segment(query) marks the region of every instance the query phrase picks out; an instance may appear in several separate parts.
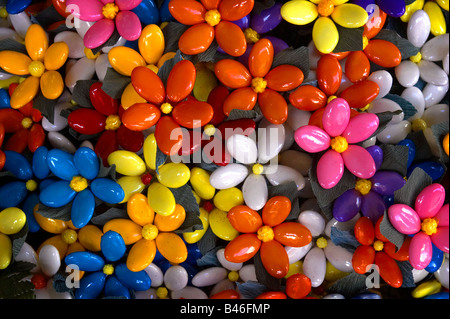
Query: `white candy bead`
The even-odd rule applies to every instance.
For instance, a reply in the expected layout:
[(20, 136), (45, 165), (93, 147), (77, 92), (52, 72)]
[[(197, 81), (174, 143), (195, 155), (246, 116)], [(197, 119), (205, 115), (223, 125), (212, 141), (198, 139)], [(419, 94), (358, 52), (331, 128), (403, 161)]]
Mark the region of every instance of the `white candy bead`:
[(60, 115), (61, 111), (66, 109), (70, 109), (72, 107), (71, 103), (67, 102), (60, 102), (55, 106), (54, 113), (54, 120), (52, 124), (46, 117), (43, 117), (42, 122), (42, 126), (45, 131), (50, 132), (58, 132), (67, 127), (68, 123), (68, 122), (67, 118)]
[(72, 66), (68, 72), (65, 77), (65, 83), (68, 88), (72, 92), (78, 80), (91, 80), (95, 73), (95, 60), (90, 59), (86, 57), (84, 57), (79, 60)]
[(164, 275), (164, 283), (167, 288), (172, 291), (175, 291), (180, 290), (187, 286), (188, 282), (188, 274), (184, 267), (177, 265), (176, 266), (172, 266), (166, 270), (166, 271)]
[(305, 257), (303, 264), (303, 272), (311, 281), (311, 286), (316, 287), (320, 286), (323, 282), (325, 278), (326, 270), (326, 258), (323, 249), (317, 247), (313, 247), (308, 253)]
[(424, 87), (423, 92), (424, 97), (425, 101), (425, 108), (427, 108), (433, 105), (440, 103), (445, 96), (448, 91), (449, 88), (449, 84), (444, 85), (442, 86), (434, 85), (429, 83)]
[(244, 266), (239, 270), (239, 276), (241, 280), (245, 282), (250, 281), (257, 281), (255, 269), (255, 266), (252, 264), (248, 264)]
[(180, 290), (171, 292), (171, 298), (174, 299), (181, 299), (179, 298), (188, 299), (208, 299), (208, 295), (202, 290), (196, 287), (188, 286), (186, 286), (186, 287)]
[(425, 107), (425, 100), (422, 92), (419, 88), (412, 86), (414, 87), (409, 87), (404, 90), (400, 96), (409, 102), (414, 106), (417, 111), (418, 112), (407, 120), (412, 121), (418, 118), (421, 118), (423, 114)]
[[(368, 109), (368, 112), (376, 114), (379, 113), (386, 112), (390, 111), (388, 112), (402, 111), (402, 109), (399, 104), (389, 99), (383, 98), (378, 100), (374, 100), (370, 105)], [(393, 116), (391, 121), (390, 124), (393, 124), (401, 122), (404, 118), (404, 114), (403, 112), (401, 113)]]
[(150, 278), (151, 280), (151, 287), (159, 287), (163, 284), (164, 280), (164, 275), (162, 271), (158, 266), (153, 263), (151, 263), (151, 264), (144, 269), (144, 270)]
[(442, 285), (444, 287), (447, 289), (449, 289), (449, 261), (448, 257), (445, 257), (442, 265), (434, 274), (434, 275), (436, 278)]
[(288, 256), (289, 260), (289, 264), (292, 264), (302, 259), (308, 252), (311, 248), (312, 248), (313, 244), (311, 241), (310, 243), (306, 245), (301, 247), (297, 247), (285, 246), (285, 250)]
[(448, 56), (449, 48), (449, 35), (447, 32), (446, 34), (440, 35), (436, 37), (431, 38), (428, 42), (425, 43), (421, 50), (422, 58), (429, 61), (440, 61), (444, 59), (447, 54)]
[(245, 180), (242, 189), (244, 200), (247, 206), (254, 210), (258, 211), (262, 209), (265, 205), (268, 199), (268, 190), (266, 180), (263, 175), (256, 175), (252, 173)]
[(53, 147), (59, 149), (64, 150), (72, 154), (76, 152), (76, 148), (70, 140), (62, 134), (58, 132), (49, 132), (47, 135), (48, 140)]
[(324, 232), (325, 228), (325, 220), (322, 215), (315, 211), (310, 210), (306, 210), (306, 211), (301, 212), (298, 217), (298, 219), (299, 223), (303, 225), (309, 229), (313, 237), (317, 237), (319, 236)]
[(237, 186), (239, 184), (244, 181), (248, 174), (248, 170), (247, 167), (241, 164), (231, 163), (225, 166), (220, 167), (213, 172), (210, 176), (210, 183), (214, 188), (219, 189), (225, 189)]
[(61, 265), (61, 261), (59, 253), (56, 247), (52, 245), (44, 245), (41, 249), (39, 253), (39, 264), (42, 271), (46, 276), (51, 277), (57, 273)]
[(236, 134), (227, 139), (226, 143), (226, 147), (230, 155), (239, 162), (243, 164), (251, 164), (256, 163), (257, 159), (258, 152), (256, 143), (253, 139), (244, 135)]
[(377, 140), (381, 142), (381, 143), (390, 144), (396, 144), (405, 139), (407, 135), (411, 132), (411, 124), (409, 121), (405, 120), (395, 124), (390, 124), (381, 132), (377, 135)]
[(448, 85), (448, 77), (444, 70), (436, 64), (436, 63), (425, 60), (421, 60), (418, 64), (418, 65), (420, 72), (420, 77), (426, 82), (431, 84), (440, 86), (447, 85)]
[(344, 272), (349, 272), (353, 271), (352, 260), (353, 254), (346, 249), (340, 246), (335, 245), (330, 239), (327, 245), (324, 249), (325, 256), (330, 263), (337, 269)]
[(418, 81), (420, 77), (420, 72), (419, 68), (417, 64), (409, 60), (403, 60), (399, 65), (395, 67), (395, 73), (397, 81), (404, 87), (413, 87)]
[(192, 279), (192, 285), (196, 286), (197, 287), (204, 287), (214, 285), (218, 283), (220, 281), (226, 278), (228, 274), (228, 272), (225, 268), (219, 267), (212, 267), (203, 270), (197, 273)]
[(390, 91), (392, 87), (393, 82), (393, 78), (391, 74), (388, 72), (384, 70), (380, 70), (372, 73), (367, 79), (378, 84), (380, 90), (378, 95), (377, 95), (376, 99), (380, 99), (387, 95)]
[(278, 166), (273, 166), (269, 173), (266, 174), (267, 179), (271, 185), (277, 186), (278, 185), (288, 183), (292, 181), (296, 182), (297, 190), (302, 190), (305, 186), (305, 178), (296, 170), (290, 167), (282, 165), (276, 165)]
[(230, 271), (238, 271), (242, 268), (243, 264), (244, 263), (236, 263), (230, 262), (225, 258), (224, 253), (225, 249), (223, 247), (216, 252), (216, 256), (221, 265), (226, 269)]
[(69, 53), (68, 58), (73, 59), (79, 59), (85, 56), (85, 52), (84, 51), (85, 47), (83, 41), (83, 40), (79, 35), (78, 33), (70, 31), (64, 31), (57, 34), (54, 39), (54, 42), (64, 42), (68, 45), (69, 49)]
[(273, 158), (277, 156), (283, 147), (285, 140), (286, 134), (284, 125), (270, 124), (264, 127), (260, 127), (258, 130), (258, 163), (265, 164)]
[(409, 21), (407, 27), (407, 39), (415, 46), (419, 48), (422, 47), (427, 40), (430, 34), (431, 22), (429, 17), (427, 13), (423, 10), (418, 10), (414, 12)]

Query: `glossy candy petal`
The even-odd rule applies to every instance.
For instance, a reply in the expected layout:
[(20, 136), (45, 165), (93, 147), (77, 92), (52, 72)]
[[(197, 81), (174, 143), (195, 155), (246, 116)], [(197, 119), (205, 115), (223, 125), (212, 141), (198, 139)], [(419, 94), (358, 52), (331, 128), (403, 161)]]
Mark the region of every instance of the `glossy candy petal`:
[(265, 77), (271, 68), (273, 60), (274, 55), (273, 46), (269, 40), (265, 39), (261, 39), (253, 45), (252, 49), (251, 49), (248, 61), (249, 70), (254, 77)]
[(260, 106), (261, 111), (266, 119), (270, 122), (274, 124), (282, 124), (287, 121), (288, 113), (288, 106), (286, 101), (283, 96), (279, 93), (271, 89), (266, 89), (263, 93), (258, 94), (258, 102)]
[(342, 78), (342, 68), (337, 58), (331, 55), (327, 54), (322, 56), (318, 62), (317, 69), (317, 76), (319, 88), (328, 96), (335, 94), (339, 88)]
[(262, 219), (264, 224), (272, 227), (280, 224), (286, 219), (289, 214), (291, 210), (291, 201), (287, 197), (283, 196), (274, 196), (268, 200), (262, 211)]
[(227, 217), (234, 228), (241, 233), (256, 233), (258, 229), (262, 226), (262, 220), (260, 215), (254, 210), (247, 206), (243, 205), (239, 205), (234, 207), (228, 212)]
[(278, 225), (273, 228), (274, 234), (274, 239), (280, 243), (286, 246), (295, 247), (302, 247), (307, 245), (311, 242), (312, 238), (311, 233), (308, 228), (301, 224), (296, 222), (285, 222)]
[(347, 150), (341, 154), (345, 165), (355, 176), (365, 179), (370, 178), (375, 174), (376, 170), (375, 163), (373, 159), (367, 151), (363, 148), (359, 146), (355, 145), (349, 145)]
[(430, 236), (432, 241), (434, 245), (444, 252), (447, 253), (449, 252), (449, 227), (447, 226), (441, 226), (443, 227), (438, 227), (437, 232), (434, 234)]
[(401, 62), (401, 54), (399, 49), (392, 43), (384, 40), (379, 39), (375, 39), (370, 41), (364, 50), (365, 55), (366, 54), (370, 61), (385, 68), (390, 68), (398, 66)]
[(46, 52), (48, 48), (49, 43), (47, 35), (42, 27), (38, 24), (32, 24), (28, 29), (25, 38), (25, 44), (27, 52), (30, 58), (34, 61), (43, 61)]
[(196, 71), (195, 67), (191, 61), (187, 60), (182, 60), (176, 64), (171, 71), (168, 78), (166, 88), (167, 97), (170, 101), (175, 103), (179, 102), (187, 97), (193, 90), (196, 77)]
[(38, 77), (31, 76), (22, 81), (17, 88), (11, 96), (11, 107), (14, 109), (18, 109), (24, 106), (34, 99), (38, 93), (39, 90), (40, 80)]
[(264, 242), (261, 244), (260, 253), (262, 263), (267, 272), (272, 276), (276, 278), (283, 278), (287, 273), (289, 269), (289, 261), (288, 256), (284, 248), (279, 242), (275, 240)]
[(362, 202), (362, 196), (359, 192), (354, 189), (350, 189), (345, 192), (335, 200), (333, 207), (333, 216), (337, 221), (341, 222), (345, 222), (351, 220), (360, 210)]
[(242, 135), (238, 134), (230, 137), (226, 142), (227, 149), (231, 156), (241, 163), (246, 164), (251, 164), (256, 163), (258, 153), (257, 152), (257, 146), (254, 140), (252, 138)]
[[(176, 205), (174, 196), (172, 192), (165, 186), (157, 182), (154, 182), (149, 186), (147, 194), (148, 202), (149, 206), (157, 213), (166, 216), (171, 214), (175, 211)], [(163, 198), (165, 200), (160, 200)]]
[(252, 11), (254, 4), (254, 0), (222, 0), (220, 3), (218, 8), (221, 15), (224, 20), (233, 21), (239, 20), (247, 15)]
[(149, 289), (151, 285), (151, 279), (145, 271), (134, 272), (128, 269), (125, 263), (121, 263), (115, 267), (115, 274), (120, 282), (126, 287), (138, 291), (144, 291)]
[(169, 10), (173, 17), (179, 22), (186, 25), (193, 25), (198, 24), (204, 21), (204, 15), (206, 12), (205, 8), (200, 2), (192, 0), (185, 1), (179, 0), (174, 0), (169, 3)]
[(283, 5), (281, 9), (281, 15), (283, 19), (292, 24), (299, 25), (305, 25), (310, 23), (314, 21), (318, 17), (318, 13), (317, 8), (315, 4), (308, 1), (301, 2), (299, 1), (289, 1)]
[(247, 261), (251, 259), (259, 250), (261, 246), (261, 241), (257, 238), (256, 234), (242, 234), (237, 237), (228, 243), (225, 249), (225, 259), (230, 262), (239, 263)]
[(228, 116), (233, 109), (238, 109), (247, 111), (252, 110), (256, 103), (258, 98), (258, 94), (250, 87), (242, 87), (244, 88), (239, 88), (231, 92), (225, 99), (223, 103), (223, 113)]
[(258, 14), (253, 14), (250, 23), (250, 27), (258, 33), (261, 34), (267, 33), (277, 27), (282, 21), (282, 17), (280, 11), (283, 4), (276, 3), (269, 8), (262, 10)]
[(361, 209), (362, 215), (369, 218), (374, 222), (378, 220), (384, 213), (385, 209), (386, 211), (386, 206), (384, 201), (382, 197), (377, 193), (371, 190), (368, 194), (363, 196), (362, 201)]
[(122, 116), (122, 122), (125, 127), (132, 131), (143, 131), (155, 125), (161, 117), (161, 112), (159, 108), (152, 104), (148, 103), (137, 103), (125, 110)]
[(116, 165), (116, 171), (121, 174), (129, 176), (139, 176), (143, 174), (146, 170), (146, 166), (143, 160), (136, 153), (128, 151), (123, 150), (119, 150), (110, 154), (108, 158), (108, 165)]
[(171, 155), (177, 154), (181, 147), (182, 141), (182, 131), (178, 124), (174, 121), (172, 117), (168, 116), (164, 116), (160, 118), (156, 127), (155, 136), (159, 149), (165, 154), (170, 156)]
[(32, 0), (17, 0), (13, 1), (8, 1), (6, 7), (7, 12), (10, 14), (18, 14), (21, 12), (22, 12), (31, 4)]
[(117, 278), (117, 277), (113, 275), (114, 276), (109, 276), (106, 281), (104, 289), (105, 295), (107, 297), (119, 297), (128, 299), (132, 299), (128, 288), (123, 285)]
[(201, 23), (192, 26), (187, 30), (183, 33), (179, 40), (178, 45), (181, 51), (185, 54), (191, 55), (195, 55), (204, 52), (209, 48), (215, 37), (215, 29), (209, 25), (205, 23)]
[(429, 236), (423, 232), (419, 232), (413, 237), (411, 241), (409, 250), (410, 262), (412, 266), (416, 269), (420, 270), (425, 268), (430, 262), (432, 258), (432, 244), (431, 240)]
[(364, 274), (371, 268), (367, 266), (371, 266), (374, 262), (375, 258), (375, 253), (376, 253), (373, 247), (368, 245), (362, 245), (358, 246), (353, 254), (352, 261), (352, 265), (355, 272), (359, 274)]
[(101, 239), (101, 247), (102, 253), (107, 261), (114, 262), (120, 260), (124, 254), (126, 250), (125, 242), (120, 234), (114, 231), (110, 230), (103, 235)]
[(267, 82), (267, 87), (276, 91), (281, 92), (288, 91), (292, 90), (296, 88), (303, 82), (304, 76), (302, 70), (294, 66), (290, 65), (281, 65), (276, 67), (269, 71), (265, 77), (265, 79)]
[(134, 88), (139, 95), (151, 103), (160, 104), (164, 102), (166, 95), (165, 87), (161, 79), (157, 75), (157, 74), (148, 68), (143, 66), (139, 66), (134, 68), (131, 74), (131, 81)]
[(246, 179), (242, 187), (242, 191), (244, 199), (246, 205), (255, 210), (259, 210), (263, 208), (267, 201), (268, 197), (268, 189), (266, 179), (261, 175), (250, 174)]
[(70, 127), (76, 131), (81, 134), (92, 135), (97, 134), (103, 131), (105, 127), (106, 117), (100, 113), (93, 109), (84, 108), (80, 108), (70, 113), (68, 117), (68, 122)]
[(374, 81), (365, 80), (354, 84), (342, 91), (338, 96), (346, 100), (351, 108), (364, 108), (375, 99), (378, 95), (380, 90), (379, 86)]
[(111, 98), (107, 93), (102, 90), (102, 82), (97, 82), (92, 84), (89, 90), (89, 96), (92, 103), (95, 109), (99, 112), (106, 116), (117, 114), (119, 106), (118, 104), (118, 100)]
[(49, 207), (58, 208), (56, 207), (61, 207), (67, 204), (73, 200), (76, 196), (76, 192), (70, 188), (68, 181), (61, 180), (53, 183), (48, 186), (40, 192), (39, 198), (41, 203)]
[(120, 11), (117, 15), (115, 19), (116, 27), (119, 34), (125, 39), (129, 41), (133, 41), (137, 40), (140, 36), (142, 31), (141, 22), (136, 14), (130, 11)]
[(303, 126), (297, 129), (295, 133), (295, 140), (300, 147), (306, 151), (311, 153), (315, 153), (323, 151), (330, 147), (330, 136), (323, 130), (315, 126), (306, 125), (308, 126)]
[(414, 207), (417, 214), (421, 220), (428, 218), (434, 217), (439, 211), (444, 203), (445, 199), (445, 190), (443, 186), (439, 184), (435, 183), (424, 188), (419, 194), (416, 198)]
[(73, 155), (62, 150), (56, 149), (51, 149), (47, 154), (47, 163), (50, 171), (58, 177), (69, 182), (74, 176), (78, 175), (78, 171), (76, 168), (74, 161), (74, 157)]
[(151, 264), (155, 257), (156, 253), (156, 244), (154, 240), (149, 240), (142, 238), (133, 245), (128, 254), (126, 264), (129, 269), (134, 272), (144, 270)]
[(76, 299), (94, 299), (98, 297), (104, 288), (105, 283), (107, 275), (100, 271), (90, 273), (82, 278), (80, 282), (80, 288), (76, 289), (75, 296)]
[(6, 159), (3, 167), (4, 171), (10, 171), (13, 175), (19, 179), (26, 181), (33, 177), (33, 173), (32, 168), (30, 164), (26, 158), (22, 154), (12, 151), (4, 151)]
[(234, 60), (228, 59), (224, 59), (219, 61), (215, 65), (215, 74), (220, 82), (226, 86), (233, 88), (237, 88), (246, 87), (251, 84), (252, 76), (249, 70), (245, 66), (238, 62)]
[[(313, 86), (309, 85), (302, 85), (297, 89), (289, 95), (289, 100), (292, 105), (301, 110), (310, 111), (314, 111), (321, 108), (325, 107), (327, 103), (327, 96), (319, 89)], [(270, 72), (268, 76), (272, 73)], [(269, 80), (268, 83), (269, 86)]]
[(348, 125), (345, 129), (342, 134), (343, 137), (346, 138), (347, 142), (352, 144), (361, 142), (366, 140), (374, 134), (378, 128), (379, 124), (379, 119), (377, 115), (370, 113), (362, 113), (350, 119)]
[(84, 21), (97, 21), (103, 18), (102, 12), (103, 4), (99, 1), (92, 2), (88, 0), (67, 0), (66, 5), (73, 8), (75, 6), (79, 7), (79, 11), (72, 10), (72, 14), (76, 17)]
[(404, 14), (406, 9), (404, 1), (377, 1), (377, 3), (382, 11), (386, 12), (389, 15), (396, 18), (400, 17)]
[(146, 62), (144, 58), (136, 51), (132, 49), (127, 47), (119, 46), (120, 47), (115, 47), (111, 49), (108, 53), (108, 59), (112, 67), (118, 72), (123, 75), (127, 76), (131, 76), (132, 72), (136, 67), (141, 66), (146, 66)]
[(49, 150), (44, 146), (40, 146), (34, 153), (32, 163), (32, 170), (34, 174), (35, 177), (39, 179), (43, 179), (47, 177), (50, 171), (48, 167), (47, 160), (47, 155)]
[(114, 32), (115, 28), (115, 24), (113, 20), (107, 19), (102, 19), (97, 22), (92, 26), (89, 29), (86, 33), (83, 39), (85, 47), (89, 49), (93, 49), (105, 44)]
[(94, 179), (98, 175), (100, 167), (98, 157), (92, 149), (85, 147), (80, 147), (74, 155), (73, 160), (76, 168), (80, 174), (84, 177), (89, 180)]
[(100, 199), (107, 203), (114, 204), (120, 203), (124, 199), (125, 195), (124, 191), (118, 183), (113, 180), (106, 178), (97, 178), (91, 182), (90, 187), (93, 194)]
[(393, 171), (379, 171), (371, 178), (372, 186), (372, 190), (379, 194), (383, 196), (388, 196), (394, 194), (395, 191), (403, 187), (406, 182), (404, 178), (398, 173)]
[(72, 204), (71, 213), (71, 220), (73, 225), (77, 228), (81, 228), (87, 225), (91, 219), (94, 213), (95, 205), (95, 199), (93, 193), (89, 189), (85, 189), (77, 194), (74, 199)]
[(361, 245), (371, 245), (375, 239), (375, 231), (373, 223), (368, 217), (360, 217), (355, 224), (354, 229), (355, 237)]
[(190, 171), (188, 167), (183, 163), (166, 163), (160, 167), (158, 172), (156, 176), (159, 182), (167, 187), (172, 188), (178, 188), (184, 185), (189, 181), (190, 177)]
[(331, 137), (335, 137), (341, 135), (347, 127), (349, 123), (350, 117), (350, 109), (347, 102), (344, 99), (336, 98), (329, 103), (326, 108), (322, 120), (323, 126), (325, 130)]
[(388, 212), (389, 219), (392, 225), (400, 232), (408, 235), (417, 233), (421, 228), (421, 222), (419, 217), (415, 211), (410, 207), (406, 205), (402, 204), (395, 204), (389, 207)]
[(345, 65), (345, 73), (349, 80), (354, 83), (359, 81), (364, 80), (370, 75), (370, 63), (366, 55), (361, 51), (355, 51), (350, 53), (350, 54), (347, 58)]
[(241, 56), (244, 54), (247, 47), (247, 44), (244, 33), (242, 31), (237, 25), (231, 22), (222, 20), (215, 28), (215, 34), (216, 40), (220, 48), (228, 54), (232, 56), (237, 57)]
[(159, 252), (170, 262), (176, 264), (182, 263), (187, 259), (188, 253), (186, 245), (180, 236), (177, 234), (169, 232), (170, 233), (160, 233), (156, 239), (156, 245)]
[(341, 179), (344, 173), (344, 163), (343, 156), (337, 152), (333, 150), (328, 150), (320, 159), (317, 165), (317, 176), (319, 184), (325, 189), (329, 189), (337, 185)]
[(96, 254), (90, 252), (84, 251), (74, 252), (65, 257), (65, 263), (68, 265), (76, 265), (80, 270), (85, 271), (98, 271), (102, 269), (105, 263), (102, 257)]
[(318, 51), (324, 54), (331, 53), (336, 47), (339, 41), (339, 33), (335, 24), (330, 18), (326, 17), (319, 17), (314, 24), (312, 33), (313, 41)]

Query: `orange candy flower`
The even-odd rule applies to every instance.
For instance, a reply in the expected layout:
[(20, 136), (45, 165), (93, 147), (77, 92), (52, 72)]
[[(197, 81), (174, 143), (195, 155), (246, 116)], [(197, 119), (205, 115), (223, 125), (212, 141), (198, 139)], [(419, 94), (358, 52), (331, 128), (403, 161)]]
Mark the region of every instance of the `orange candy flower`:
[(238, 20), (246, 16), (252, 11), (254, 4), (254, 0), (201, 0), (200, 2), (193, 0), (172, 0), (169, 4), (169, 10), (173, 17), (179, 22), (186, 25), (192, 26), (183, 33), (179, 40), (179, 48), (184, 54), (195, 55), (203, 52), (207, 50), (215, 39), (220, 47), (228, 54), (232, 56), (240, 56), (245, 53), (247, 46), (246, 38), (242, 30), (235, 24), (231, 22)]
[(289, 267), (289, 259), (283, 245), (295, 247), (301, 247), (311, 243), (312, 236), (309, 230), (301, 224), (296, 222), (284, 222), (291, 210), (291, 202), (286, 196), (275, 196), (268, 201), (262, 211), (261, 215), (257, 212), (244, 205), (235, 206), (229, 211), (227, 216), (233, 227), (241, 233), (238, 237), (229, 242), (225, 249), (225, 257), (228, 261), (238, 263), (248, 261), (260, 251), (261, 260), (265, 268), (270, 275), (277, 278), (283, 278), (288, 273)]

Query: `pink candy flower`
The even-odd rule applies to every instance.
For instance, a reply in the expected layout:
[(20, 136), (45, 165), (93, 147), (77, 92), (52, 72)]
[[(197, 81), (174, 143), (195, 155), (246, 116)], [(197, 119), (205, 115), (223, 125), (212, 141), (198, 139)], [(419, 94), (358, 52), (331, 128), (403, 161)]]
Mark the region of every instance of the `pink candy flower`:
[(350, 108), (346, 100), (339, 98), (335, 98), (327, 106), (324, 112), (322, 121), (324, 129), (318, 127), (313, 125), (308, 125), (298, 128), (295, 133), (295, 140), (300, 147), (306, 151), (312, 153), (317, 153), (327, 150), (320, 159), (317, 166), (317, 176), (319, 184), (325, 189), (329, 189), (337, 185), (343, 176), (345, 167), (358, 178), (365, 179), (372, 178), (376, 171), (376, 165), (370, 153), (364, 148), (358, 145), (351, 145), (368, 139), (378, 129), (379, 123), (379, 119), (375, 114), (367, 113), (362, 113), (350, 118)]
[(410, 245), (409, 252), (409, 261), (414, 268), (420, 270), (426, 268), (432, 259), (432, 244), (445, 253), (449, 253), (449, 204), (444, 205), (445, 197), (445, 188), (437, 182), (426, 187), (420, 192), (415, 201), (414, 209), (407, 205), (403, 204), (395, 204), (388, 208), (388, 216), (391, 223), (400, 233), (407, 235), (413, 235)]
[(84, 37), (84, 45), (90, 49), (96, 48), (106, 43), (113, 33), (116, 27), (120, 36), (129, 41), (133, 41), (138, 39), (141, 33), (142, 29), (141, 23), (138, 17), (135, 13), (130, 11), (138, 6), (143, 0), (67, 0), (66, 3), (67, 6), (71, 5), (73, 15), (81, 20), (95, 23), (86, 33)]

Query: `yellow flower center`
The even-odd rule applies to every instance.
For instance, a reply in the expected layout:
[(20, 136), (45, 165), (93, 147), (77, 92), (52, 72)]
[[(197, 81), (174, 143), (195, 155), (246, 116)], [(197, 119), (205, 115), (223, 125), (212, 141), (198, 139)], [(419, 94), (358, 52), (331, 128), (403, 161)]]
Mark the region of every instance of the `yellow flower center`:
[(273, 240), (274, 236), (274, 233), (272, 228), (268, 226), (265, 225), (265, 226), (260, 227), (257, 232), (257, 238), (262, 241), (265, 242), (267, 242)]
[(45, 71), (45, 67), (43, 63), (40, 61), (32, 61), (29, 65), (28, 70), (31, 75), (35, 77), (41, 77)]
[(105, 130), (116, 130), (120, 127), (121, 123), (120, 118), (118, 115), (109, 115), (106, 120), (106, 123)]
[(101, 52), (98, 52), (98, 53), (94, 55), (91, 49), (85, 48), (84, 51), (85, 56), (89, 59), (94, 60), (98, 58), (100, 56)]
[(316, 243), (317, 247), (322, 249), (326, 248), (328, 244), (327, 240), (323, 237), (321, 237), (317, 239)]
[(384, 243), (382, 241), (378, 240), (374, 242), (373, 247), (375, 250), (376, 251), (382, 251), (384, 247)]
[(205, 20), (207, 23), (208, 24), (213, 27), (217, 25), (221, 20), (221, 15), (219, 11), (215, 9), (211, 10), (210, 10), (205, 13)]
[(414, 120), (413, 120), (411, 124), (412, 124), (411, 126), (413, 131), (416, 132), (425, 130), (427, 128), (427, 124), (423, 119), (419, 118)]
[(239, 273), (236, 271), (231, 271), (230, 273), (229, 271), (228, 278), (231, 282), (235, 282), (239, 280)]
[(35, 191), (36, 190), (38, 186), (36, 182), (37, 181), (35, 181), (31, 179), (26, 182), (26, 189), (31, 192)]
[(157, 227), (155, 225), (151, 224), (146, 224), (148, 225), (143, 226), (142, 231), (142, 236), (147, 240), (154, 240), (157, 236), (159, 232)]
[(369, 42), (368, 38), (365, 36), (363, 36), (363, 50), (366, 48)]
[(252, 79), (252, 81), (251, 85), (254, 92), (259, 93), (263, 93), (265, 90), (267, 86), (267, 81), (260, 77), (256, 77)]
[(348, 144), (347, 140), (343, 137), (342, 136), (338, 136), (331, 140), (331, 148), (337, 152), (340, 153), (342, 153), (348, 149)]
[(370, 180), (362, 179), (358, 179), (355, 186), (355, 190), (359, 191), (362, 195), (367, 195), (370, 191), (372, 186), (372, 182)]
[(102, 13), (105, 19), (114, 19), (119, 11), (119, 7), (115, 4), (113, 3), (109, 3), (102, 7)]
[(0, 8), (0, 18), (6, 19), (8, 17), (8, 13), (5, 7), (1, 7), (3, 8)]
[(436, 233), (437, 232), (438, 222), (436, 219), (432, 218), (427, 218), (422, 221), (421, 228), (426, 234), (430, 236)]
[(253, 174), (258, 175), (262, 174), (264, 169), (263, 165), (262, 165), (258, 163), (259, 164), (254, 164), (252, 168), (252, 170)]
[(150, 64), (146, 66), (147, 68), (151, 70), (156, 74), (158, 73), (159, 69), (156, 65), (152, 64)]
[(159, 287), (158, 289), (157, 287), (156, 294), (159, 299), (166, 299), (168, 295), (168, 289), (164, 287)]
[(215, 134), (216, 130), (216, 129), (213, 124), (209, 124), (204, 127), (204, 133), (208, 136), (213, 136)]
[(27, 129), (31, 127), (33, 123), (32, 119), (31, 119), (28, 117), (24, 117), (21, 122), (22, 127), (26, 129)]
[(418, 52), (415, 56), (411, 56), (410, 59), (411, 61), (415, 63), (419, 63), (422, 59), (422, 55), (421, 52)]
[(107, 275), (112, 275), (114, 272), (114, 266), (111, 264), (106, 264), (103, 268), (103, 273)]
[(334, 6), (332, 1), (330, 0), (321, 0), (318, 5), (317, 8), (319, 15), (323, 17), (327, 17), (331, 15), (332, 14), (334, 10)]
[(77, 240), (77, 232), (74, 230), (70, 229), (66, 229), (61, 235), (63, 241), (67, 244), (74, 244)]
[(169, 103), (164, 103), (161, 105), (161, 109), (162, 113), (166, 114), (170, 114), (172, 112), (173, 106)]
[(86, 179), (84, 177), (80, 176), (74, 176), (71, 181), (70, 184), (70, 188), (76, 192), (80, 192), (87, 188), (88, 187), (88, 183)]
[(245, 29), (244, 33), (247, 43), (253, 44), (260, 40), (260, 36), (256, 31), (251, 28), (246, 28), (248, 29)]

